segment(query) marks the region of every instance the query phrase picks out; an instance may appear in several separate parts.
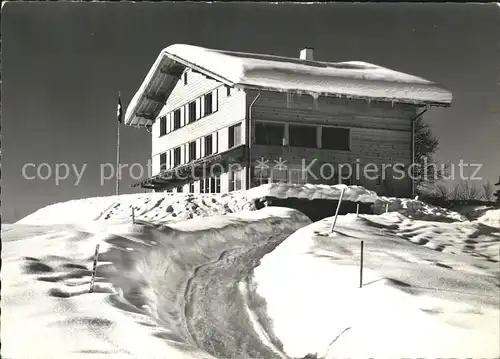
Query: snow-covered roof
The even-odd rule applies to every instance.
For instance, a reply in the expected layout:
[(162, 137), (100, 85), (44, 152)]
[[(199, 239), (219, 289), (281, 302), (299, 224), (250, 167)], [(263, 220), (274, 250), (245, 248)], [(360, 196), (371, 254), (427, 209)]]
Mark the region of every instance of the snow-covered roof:
[[(315, 61), (269, 55), (218, 50), (183, 44), (174, 44), (162, 50), (139, 90), (127, 109), (125, 123), (137, 125), (140, 120), (133, 121), (137, 112), (143, 113), (141, 106), (148, 107), (151, 116), (142, 117), (153, 117), (157, 106), (151, 107), (147, 104), (140, 103), (146, 96), (146, 89), (155, 92), (154, 82), (158, 83), (158, 76), (169, 76), (168, 71), (158, 71), (162, 68), (174, 68), (175, 64), (190, 67), (230, 86), (268, 90), (308, 93), (315, 97), (321, 95), (406, 103), (421, 105), (449, 106), (452, 100), (452, 93), (448, 90), (432, 81), (365, 62), (355, 61), (333, 63), (329, 62)], [(178, 77), (178, 73), (174, 71), (172, 80), (165, 79), (164, 88), (172, 89)], [(169, 93), (164, 93), (163, 99), (167, 100)]]

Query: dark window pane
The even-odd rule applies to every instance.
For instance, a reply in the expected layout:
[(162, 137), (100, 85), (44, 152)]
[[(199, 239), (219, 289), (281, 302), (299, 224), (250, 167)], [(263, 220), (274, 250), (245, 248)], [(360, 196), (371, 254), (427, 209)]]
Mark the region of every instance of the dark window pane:
[(216, 179), (217, 178), (214, 177), (210, 178), (210, 193), (216, 193)]
[(188, 156), (188, 161), (192, 161), (196, 159), (196, 141), (194, 141), (189, 143)]
[(212, 135), (208, 135), (210, 136), (206, 136), (204, 140), (205, 140), (205, 156), (211, 155), (213, 152), (213, 144)]
[(239, 145), (242, 143), (241, 138), (241, 124), (242, 123), (229, 127), (229, 148)]
[(270, 123), (256, 122), (255, 127), (255, 143), (262, 145), (279, 145), (279, 146), (283, 145), (284, 131), (284, 124), (274, 124)]
[(323, 127), (322, 130), (322, 148), (336, 150), (342, 150), (346, 151), (350, 149), (350, 130), (345, 128)]
[(164, 171), (166, 168), (167, 153), (161, 153), (160, 156), (160, 171)]
[(188, 83), (188, 74), (186, 73), (183, 74), (184, 81), (184, 85), (187, 85)]
[(204, 184), (203, 182), (204, 193), (210, 193), (210, 179), (211, 178), (207, 177), (203, 179)]
[(177, 192), (179, 193), (183, 192), (183, 188), (184, 187), (180, 186), (178, 187), (177, 188)]
[(179, 129), (181, 126), (181, 113), (180, 109), (178, 109), (174, 111), (174, 123), (173, 130)]
[(174, 151), (174, 166), (176, 166), (180, 165), (181, 161), (181, 149), (180, 147), (176, 147)]
[(204, 115), (206, 116), (212, 113), (213, 112), (212, 107), (212, 93), (211, 93), (204, 95), (204, 99), (205, 103), (204, 102), (205, 109), (205, 113)]
[(231, 95), (231, 87), (227, 86), (226, 87), (226, 95), (229, 96)]
[(166, 134), (166, 116), (162, 116), (160, 119), (160, 136), (162, 136)]
[(317, 147), (317, 131), (315, 126), (307, 126), (289, 125), (289, 136), (290, 146), (304, 147), (315, 148)]
[(192, 101), (194, 102), (189, 103), (189, 123), (196, 121), (196, 101)]
[(189, 193), (193, 193), (195, 192), (194, 187), (194, 182), (191, 182), (189, 185)]

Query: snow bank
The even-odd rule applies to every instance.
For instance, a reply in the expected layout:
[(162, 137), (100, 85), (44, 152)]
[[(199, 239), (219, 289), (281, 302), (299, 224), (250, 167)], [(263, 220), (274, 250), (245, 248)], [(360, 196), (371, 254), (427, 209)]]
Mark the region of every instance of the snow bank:
[[(39, 226), (16, 224), (2, 235), (4, 243), (2, 257), (2, 356), (6, 358), (74, 358), (91, 357), (156, 359), (161, 358), (189, 358), (206, 359), (213, 358), (200, 348), (209, 332), (199, 331), (187, 321), (196, 298), (192, 281), (204, 265), (216, 261), (231, 250), (239, 248), (252, 248), (266, 244), (271, 236), (281, 233), (284, 237), (310, 221), (299, 212), (281, 208), (268, 208), (263, 210), (211, 217), (209, 222), (203, 218), (176, 222), (167, 227), (144, 222), (136, 225), (98, 221), (76, 225)], [(216, 301), (217, 306), (223, 309), (221, 317), (227, 324), (217, 329), (223, 332), (231, 330), (229, 316), (238, 298), (226, 297), (227, 301)], [(94, 294), (88, 294), (94, 249), (96, 244), (100, 244), (100, 253)], [(238, 330), (230, 333), (240, 345), (247, 342), (253, 331), (240, 322)], [(240, 349), (227, 340), (225, 344), (225, 356)], [(210, 313), (198, 311), (195, 320), (202, 320)], [(207, 280), (202, 275), (201, 288), (207, 287)], [(198, 297), (196, 308), (204, 308)], [(217, 291), (223, 293), (229, 287), (225, 286)]]
[(206, 217), (216, 215), (222, 215), (255, 209), (255, 200), (268, 196), (279, 198), (323, 199), (338, 200), (342, 189), (345, 189), (344, 200), (373, 203), (377, 198), (376, 193), (357, 186), (334, 185), (336, 186), (307, 184), (303, 185), (286, 184), (268, 184), (253, 188), (247, 191), (239, 191), (222, 194), (192, 194), (152, 193), (90, 198), (58, 203), (43, 208), (17, 222), (19, 224), (33, 224), (37, 225), (50, 224), (84, 223), (97, 220), (130, 221), (132, 216), (132, 209), (134, 209), (135, 218), (156, 223), (174, 222), (199, 217)]
[[(332, 218), (326, 219), (300, 229), (262, 259), (252, 278), (256, 291), (267, 303), (266, 315), (271, 319), (273, 331), (288, 357), (302, 358), (308, 355), (324, 358), (411, 357), (496, 357), (500, 356), (499, 335), (498, 253), (495, 258), (494, 250), (488, 251), (487, 246), (500, 250), (498, 235), (472, 223), (442, 223), (410, 220), (397, 212), (381, 215), (339, 216), (334, 236), (326, 237), (315, 234), (328, 231)], [(359, 288), (360, 240), (365, 242), (363, 288)]]
[(315, 61), (305, 61), (299, 59), (267, 55), (214, 50), (190, 45), (176, 44), (165, 48), (160, 56), (164, 53), (184, 60), (225, 78), (234, 84), (255, 86), (286, 91), (298, 90), (318, 94), (328, 94), (389, 100), (396, 100), (412, 102), (428, 102), (448, 104), (452, 101), (452, 93), (433, 82), (411, 75), (368, 63), (357, 61), (334, 63)]
[(500, 228), (500, 209), (487, 209), (484, 214), (477, 219), (478, 222), (488, 226), (496, 228)]
[(281, 199), (290, 198), (305, 199), (314, 200), (318, 199), (327, 200), (339, 200), (342, 190), (344, 190), (343, 200), (356, 202), (369, 203), (374, 203), (378, 198), (377, 194), (373, 191), (368, 190), (361, 186), (333, 185), (320, 185), (306, 184), (302, 185), (279, 183), (272, 183), (253, 188), (247, 191), (248, 198), (257, 199), (268, 197), (273, 197)]
[(252, 200), (247, 198), (245, 194), (240, 192), (235, 192), (228, 194), (210, 194), (205, 195), (161, 193), (134, 194), (115, 196), (88, 198), (53, 204), (39, 210), (17, 222), (19, 224), (49, 224), (82, 223), (98, 220), (130, 221), (132, 217), (132, 208), (136, 218), (154, 222), (170, 222), (184, 220), (192, 218), (226, 214), (246, 210), (255, 210)]
[(135, 218), (156, 223), (174, 222), (193, 218), (234, 213), (241, 211), (255, 210), (255, 201), (266, 197), (306, 199), (338, 200), (342, 189), (345, 190), (343, 200), (348, 201), (374, 204), (373, 209), (375, 214), (385, 213), (387, 203), (389, 212), (397, 212), (411, 218), (424, 220), (452, 222), (457, 221), (466, 221), (467, 217), (459, 213), (435, 206), (413, 199), (380, 197), (373, 191), (368, 190), (361, 186), (329, 185), (273, 183), (259, 186), (246, 191), (240, 191), (222, 194), (188, 194), (152, 193), (90, 198), (58, 203), (43, 208), (17, 222), (19, 224), (32, 224), (39, 225), (50, 224), (85, 223), (102, 220), (124, 222), (129, 222), (132, 217), (132, 209), (134, 209)]
[(382, 197), (378, 197), (373, 206), (373, 213), (378, 214), (386, 213), (386, 208), (388, 212), (397, 212), (411, 218), (432, 221), (443, 221), (447, 222), (462, 221), (467, 221), (467, 217), (457, 212), (440, 207), (435, 206), (418, 200), (406, 198)]

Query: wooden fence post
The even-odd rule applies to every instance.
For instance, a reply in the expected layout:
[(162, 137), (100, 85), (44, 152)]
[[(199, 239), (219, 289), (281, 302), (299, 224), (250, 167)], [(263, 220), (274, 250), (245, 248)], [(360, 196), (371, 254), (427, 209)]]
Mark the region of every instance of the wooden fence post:
[(91, 280), (89, 293), (92, 293), (94, 289), (94, 283), (96, 272), (96, 268), (98, 259), (99, 251), (99, 244), (96, 245), (96, 246), (93, 264), (93, 268)]
[(339, 211), (343, 197), (345, 190), (345, 188), (342, 188), (342, 189), (338, 203), (335, 215), (334, 220), (331, 227), (330, 232), (331, 233), (333, 233), (336, 223)]
[(363, 284), (363, 270), (364, 252), (364, 241), (361, 241), (361, 245), (360, 260), (360, 271), (359, 284), (359, 288), (362, 288)]

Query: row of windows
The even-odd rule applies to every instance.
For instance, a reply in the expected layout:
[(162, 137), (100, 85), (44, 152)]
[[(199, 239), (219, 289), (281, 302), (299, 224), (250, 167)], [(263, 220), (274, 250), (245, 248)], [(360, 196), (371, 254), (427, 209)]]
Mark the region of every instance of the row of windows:
[(160, 118), (160, 137), (172, 132), (211, 114), (218, 110), (218, 89), (204, 95), (177, 109), (168, 113)]
[[(288, 127), (288, 137), (286, 133), (286, 126), (280, 123), (256, 122), (255, 127), (255, 143), (261, 145), (292, 146), (299, 147), (318, 148), (347, 151), (350, 150), (350, 130), (346, 128), (331, 127), (307, 125), (294, 125), (290, 124)], [(319, 146), (318, 139), (321, 138), (321, 146)], [(288, 138), (289, 143), (284, 139)]]
[[(192, 182), (189, 184), (188, 193), (195, 193), (196, 186), (199, 190), (199, 193), (221, 193), (221, 179), (220, 175), (215, 175), (212, 177), (207, 177), (200, 179), (199, 183)], [(229, 173), (229, 191), (242, 190), (242, 180), (243, 170), (234, 170)], [(181, 186), (176, 188), (176, 192), (179, 193), (183, 192), (183, 186)], [(172, 189), (166, 191), (171, 192), (174, 190)]]
[[(300, 184), (304, 184), (308, 183), (308, 175), (307, 171), (300, 168), (295, 169), (291, 168), (286, 169), (261, 169), (255, 171), (254, 182), (255, 185), (260, 185), (270, 183), (281, 183)], [(351, 179), (345, 175), (340, 178), (343, 185), (351, 185)], [(338, 177), (335, 176), (330, 180), (331, 184), (338, 184)]]
[[(214, 133), (203, 137), (160, 154), (160, 169), (163, 170), (173, 168), (182, 164), (188, 163), (203, 157), (209, 156), (218, 152), (218, 132)], [(240, 145), (242, 137), (241, 134), (241, 123), (229, 127), (228, 148), (231, 148)], [(167, 162), (167, 156), (170, 156), (170, 160)]]

